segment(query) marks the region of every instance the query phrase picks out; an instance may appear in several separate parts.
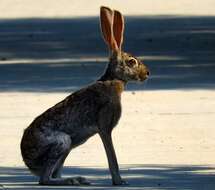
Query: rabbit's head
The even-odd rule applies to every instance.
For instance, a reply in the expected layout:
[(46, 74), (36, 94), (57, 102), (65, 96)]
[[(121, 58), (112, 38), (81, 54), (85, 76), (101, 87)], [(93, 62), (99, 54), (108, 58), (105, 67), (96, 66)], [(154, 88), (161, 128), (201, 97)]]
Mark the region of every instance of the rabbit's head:
[(104, 40), (107, 44), (110, 50), (110, 62), (105, 73), (101, 79), (118, 79), (123, 81), (126, 82), (133, 80), (139, 81), (143, 81), (148, 78), (149, 74), (149, 71), (147, 67), (139, 60), (130, 54), (122, 51), (121, 49), (123, 41), (124, 25), (124, 19), (122, 15), (119, 11), (114, 10), (114, 11), (107, 7), (101, 7), (100, 12), (100, 17), (101, 29), (103, 36)]

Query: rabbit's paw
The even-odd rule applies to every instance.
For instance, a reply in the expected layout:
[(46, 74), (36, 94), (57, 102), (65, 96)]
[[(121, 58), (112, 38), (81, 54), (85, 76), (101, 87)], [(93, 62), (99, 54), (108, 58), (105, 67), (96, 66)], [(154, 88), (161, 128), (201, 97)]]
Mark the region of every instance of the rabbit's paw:
[(121, 180), (113, 182), (113, 185), (125, 185), (126, 186), (130, 184), (126, 181), (124, 180)]
[(67, 180), (70, 184), (75, 186), (86, 185), (90, 185), (90, 183), (86, 178), (82, 177), (75, 177), (71, 178), (67, 178)]

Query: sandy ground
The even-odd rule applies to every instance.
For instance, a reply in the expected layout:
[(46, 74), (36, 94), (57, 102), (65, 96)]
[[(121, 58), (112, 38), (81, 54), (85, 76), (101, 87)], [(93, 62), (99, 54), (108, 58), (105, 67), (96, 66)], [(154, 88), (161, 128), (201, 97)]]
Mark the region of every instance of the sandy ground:
[[(206, 90), (198, 90), (194, 92), (172, 91), (163, 91), (125, 92), (122, 99), (123, 109), (123, 115), (117, 127), (114, 132), (114, 140), (119, 158), (120, 164), (158, 164), (194, 164), (201, 165), (214, 164), (215, 140), (215, 135), (212, 131), (215, 120), (215, 95), (214, 91)], [(0, 137), (2, 142), (0, 146), (1, 154), (1, 166), (23, 166), (19, 146), (20, 141), (24, 128), (38, 115), (67, 96), (69, 94), (61, 93), (1, 93), (0, 96), (2, 109), (0, 113), (1, 119)], [(74, 150), (68, 158), (66, 165), (91, 166), (100, 165), (98, 166), (106, 165), (106, 159), (102, 144), (96, 135), (86, 144)]]
[[(214, 189), (215, 185), (214, 180), (215, 164), (214, 160), (215, 144), (215, 134), (213, 130), (215, 119), (215, 93), (211, 90), (202, 90), (184, 91), (180, 90), (151, 91), (125, 92), (122, 97), (123, 111), (123, 115), (117, 127), (114, 131), (114, 142), (123, 177), (130, 183), (130, 187), (123, 187), (126, 189), (209, 189)], [(31, 176), (24, 166), (21, 158), (19, 145), (23, 130), (32, 120), (34, 117), (65, 97), (69, 93), (19, 93), (15, 92), (7, 93), (0, 93), (1, 107), (1, 120), (0, 137), (1, 141), (0, 148), (1, 154), (0, 158), (1, 162), (0, 180), (5, 188), (14, 189), (19, 188), (23, 189), (40, 188), (39, 186), (35, 186), (37, 179)], [(88, 177), (92, 181), (93, 186), (88, 188), (109, 189), (110, 181), (108, 174), (106, 156), (101, 141), (98, 136), (94, 136), (86, 143), (71, 152), (66, 161), (65, 165), (67, 166), (64, 172), (64, 176), (75, 175), (83, 175)]]
[(211, 190), (215, 190), (215, 134), (214, 130), (215, 116), (215, 45), (215, 21), (214, 0), (196, 1), (186, 0), (176, 1), (168, 0), (144, 1), (140, 0), (126, 1), (94, 1), (74, 1), (64, 0), (60, 1), (0, 0), (0, 140), (0, 189), (103, 189), (112, 189), (105, 153), (101, 142), (98, 136), (94, 136), (86, 143), (71, 152), (66, 161), (65, 165), (64, 176), (77, 175), (83, 175), (89, 178), (94, 184), (90, 187), (42, 187), (37, 185), (37, 178), (31, 175), (22, 162), (19, 146), (23, 131), (36, 116), (65, 97), (70, 93), (94, 81), (105, 69), (107, 50), (100, 36), (99, 28), (98, 11), (100, 4), (108, 5), (121, 10), (126, 16), (125, 40), (124, 45), (125, 49), (136, 55), (148, 65), (151, 71), (151, 78), (144, 84), (129, 84), (122, 97), (123, 112), (122, 117), (114, 132), (114, 142), (122, 175), (131, 185), (126, 187), (117, 187), (113, 189), (129, 189), (133, 190), (142, 189)]

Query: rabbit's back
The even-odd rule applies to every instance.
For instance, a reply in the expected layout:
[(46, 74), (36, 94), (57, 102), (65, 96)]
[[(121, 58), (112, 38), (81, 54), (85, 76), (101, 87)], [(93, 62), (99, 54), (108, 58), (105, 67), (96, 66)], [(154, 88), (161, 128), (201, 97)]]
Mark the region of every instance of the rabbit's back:
[[(101, 118), (109, 118), (109, 114), (112, 115), (113, 113), (119, 117), (121, 113), (121, 109), (120, 96), (123, 89), (122, 85), (119, 81), (115, 80), (113, 81), (99, 81), (87, 87), (77, 91), (67, 97), (62, 101), (50, 108), (38, 117), (31, 123), (32, 127), (39, 128), (43, 130), (50, 129), (55, 131), (59, 131), (71, 134), (78, 131), (87, 128), (99, 125)], [(105, 115), (101, 115), (102, 110), (106, 109)]]

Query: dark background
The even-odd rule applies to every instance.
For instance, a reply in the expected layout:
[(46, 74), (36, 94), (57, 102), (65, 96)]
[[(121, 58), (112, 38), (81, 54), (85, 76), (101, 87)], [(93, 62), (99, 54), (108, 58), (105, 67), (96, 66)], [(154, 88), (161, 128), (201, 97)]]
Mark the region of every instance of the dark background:
[[(107, 58), (108, 51), (100, 34), (99, 21), (99, 17), (92, 17), (90, 18), (58, 19), (24, 19), (0, 20), (0, 91), (32, 91), (51, 92), (66, 91), (70, 92), (95, 81), (103, 72), (107, 61), (99, 58)], [(147, 16), (145, 17), (126, 17), (124, 50), (142, 58), (145, 58), (144, 63), (150, 68), (151, 74), (150, 78), (145, 84), (138, 84), (132, 83), (128, 85), (127, 90), (146, 90), (179, 89), (187, 90), (194, 89), (215, 89), (215, 17), (188, 17), (166, 16)]]

